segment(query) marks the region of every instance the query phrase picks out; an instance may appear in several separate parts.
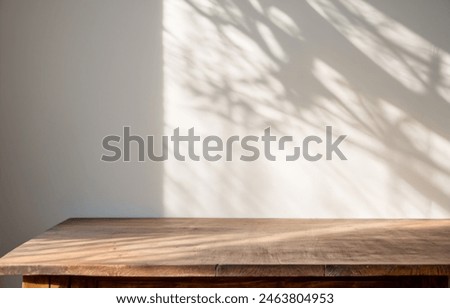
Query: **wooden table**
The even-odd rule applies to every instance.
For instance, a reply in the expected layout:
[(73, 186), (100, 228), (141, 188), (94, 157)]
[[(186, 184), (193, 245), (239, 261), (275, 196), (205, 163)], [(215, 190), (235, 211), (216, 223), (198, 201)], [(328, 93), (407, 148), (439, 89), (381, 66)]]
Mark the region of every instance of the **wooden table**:
[(450, 220), (317, 220), (285, 219), (69, 219), (17, 248), (0, 259), (0, 275), (23, 275), (23, 287), (235, 287), (240, 286), (263, 287), (399, 287), (448, 287), (450, 272)]

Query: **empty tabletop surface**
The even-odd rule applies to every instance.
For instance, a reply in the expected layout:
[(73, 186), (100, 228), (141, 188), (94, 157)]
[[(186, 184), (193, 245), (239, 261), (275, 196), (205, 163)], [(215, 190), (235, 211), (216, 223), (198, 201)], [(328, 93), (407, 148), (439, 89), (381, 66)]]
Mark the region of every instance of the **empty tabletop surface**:
[(69, 219), (15, 249), (0, 259), (0, 275), (65, 275), (142, 277), (221, 276), (374, 276), (399, 275), (450, 275), (450, 220), (349, 220), (275, 219), (143, 218), (117, 219)]

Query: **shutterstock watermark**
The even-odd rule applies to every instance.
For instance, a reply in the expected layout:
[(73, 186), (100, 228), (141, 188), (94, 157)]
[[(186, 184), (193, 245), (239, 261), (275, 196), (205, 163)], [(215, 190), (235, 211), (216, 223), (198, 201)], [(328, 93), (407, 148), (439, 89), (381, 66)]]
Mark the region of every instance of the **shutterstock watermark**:
[[(147, 160), (154, 161), (165, 161), (169, 159), (169, 155), (179, 161), (197, 161), (204, 160), (213, 162), (221, 160), (231, 161), (238, 160), (251, 162), (261, 158), (272, 161), (282, 158), (273, 151), (286, 152), (282, 159), (289, 161), (296, 161), (302, 159), (307, 161), (332, 160), (336, 158), (343, 160), (348, 160), (339, 147), (347, 136), (345, 135), (333, 136), (332, 126), (325, 126), (325, 139), (315, 135), (305, 136), (300, 143), (294, 143), (294, 136), (284, 136), (278, 137), (272, 134), (270, 126), (266, 128), (261, 136), (251, 135), (242, 136), (234, 135), (225, 139), (215, 135), (209, 135), (203, 138), (195, 134), (194, 127), (190, 128), (186, 134), (181, 134), (179, 127), (174, 129), (171, 136), (162, 136), (157, 144), (153, 135), (143, 137), (131, 134), (130, 126), (124, 126), (122, 135), (109, 135), (103, 138), (102, 145), (105, 152), (100, 159), (106, 162), (115, 162), (121, 160), (127, 162), (132, 161), (131, 149), (133, 144), (137, 147), (137, 161), (142, 162)], [(236, 155), (236, 148), (246, 151), (244, 154)], [(169, 140), (172, 146), (169, 152)], [(290, 145), (290, 151), (286, 150)], [(158, 148), (160, 153), (156, 153)]]

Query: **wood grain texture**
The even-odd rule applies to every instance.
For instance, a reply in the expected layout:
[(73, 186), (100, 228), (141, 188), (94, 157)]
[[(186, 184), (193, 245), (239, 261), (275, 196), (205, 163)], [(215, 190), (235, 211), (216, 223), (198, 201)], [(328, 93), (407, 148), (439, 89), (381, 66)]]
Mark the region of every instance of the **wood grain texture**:
[[(87, 288), (196, 288), (237, 288), (241, 287), (262, 288), (326, 288), (331, 287), (335, 288), (370, 287), (440, 287), (448, 287), (448, 281), (446, 276), (417, 276), (349, 277), (160, 277), (152, 278), (130, 277), (100, 277), (60, 276), (54, 276), (46, 277), (38, 276), (41, 283), (29, 284), (24, 287), (48, 287), (48, 281), (50, 281), (50, 287)], [(29, 281), (34, 277), (28, 277)]]
[(325, 267), (325, 276), (333, 277), (346, 276), (387, 276), (391, 275), (400, 276), (427, 275), (434, 276), (446, 276), (450, 269), (450, 265), (401, 265), (391, 264), (369, 265), (361, 265), (330, 265)]
[(64, 276), (49, 276), (49, 284), (50, 288), (67, 288), (71, 287), (71, 284), (70, 277)]
[(40, 276), (23, 276), (22, 283), (22, 287), (25, 288), (50, 288), (50, 278), (47, 276), (42, 276), (38, 275)]
[(301, 277), (299, 276), (308, 277), (325, 276), (325, 267), (321, 265), (286, 265), (280, 264), (276, 265), (256, 264), (250, 264), (244, 265), (240, 264), (238, 265), (218, 265), (216, 268), (216, 276), (225, 277)]
[(447, 277), (437, 276), (419, 276), (407, 277), (404, 276), (400, 277), (355, 277), (351, 279), (341, 277), (337, 278), (323, 277), (264, 277), (260, 278), (244, 277), (203, 277), (188, 278), (184, 277), (180, 278), (154, 278), (152, 279), (120, 278), (115, 277), (99, 278), (97, 282), (98, 287), (107, 288), (331, 288), (368, 288), (381, 287), (385, 288), (400, 287), (405, 288), (414, 287), (418, 288), (423, 287), (448, 287), (447, 281)]
[(75, 277), (70, 277), (70, 287), (73, 288), (98, 288), (98, 283), (99, 277), (87, 277), (73, 276)]
[(305, 276), (311, 277), (370, 276), (422, 276), (427, 275), (450, 276), (450, 220), (311, 220), (289, 219), (70, 219), (20, 246), (0, 259), (0, 274), (91, 276), (114, 277), (197, 277), (232, 276), (250, 277)]

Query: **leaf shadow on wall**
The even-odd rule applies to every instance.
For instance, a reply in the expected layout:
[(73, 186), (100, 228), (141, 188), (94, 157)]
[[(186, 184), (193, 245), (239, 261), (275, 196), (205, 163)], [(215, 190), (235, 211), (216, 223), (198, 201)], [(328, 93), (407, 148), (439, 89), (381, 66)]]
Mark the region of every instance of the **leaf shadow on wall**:
[[(351, 154), (355, 153), (362, 165), (376, 162), (383, 170), (375, 181), (369, 181), (371, 173), (363, 177), (333, 164), (320, 164), (316, 166), (323, 179), (332, 179), (337, 191), (350, 192), (361, 205), (370, 208), (365, 212), (377, 216), (409, 216), (413, 208), (413, 216), (429, 217), (433, 206), (446, 215), (450, 213), (450, 168), (447, 158), (450, 153), (450, 63), (449, 46), (434, 45), (431, 41), (408, 28), (407, 23), (415, 23), (408, 15), (400, 23), (368, 1), (273, 1), (269, 0), (235, 1), (202, 1), (188, 0), (182, 4), (171, 4), (167, 10), (188, 12), (191, 30), (178, 31), (165, 21), (165, 74), (194, 99), (182, 107), (201, 118), (214, 118), (223, 125), (225, 131), (238, 128), (244, 131), (261, 130), (270, 125), (278, 134), (289, 135), (322, 130), (326, 124), (331, 124), (342, 132), (349, 132), (348, 145)], [(251, 193), (261, 188), (252, 187), (252, 178), (268, 178), (264, 173), (250, 176), (244, 171), (209, 164), (209, 172), (216, 173), (216, 183), (198, 174), (195, 167), (185, 170), (195, 181), (185, 183), (175, 172), (166, 171), (167, 186), (185, 199), (201, 205), (203, 196), (192, 192), (191, 183), (210, 191), (230, 216), (247, 216), (247, 209), (256, 209), (269, 199)], [(316, 200), (327, 204), (325, 216), (351, 216), (357, 207), (334, 199)], [(377, 209), (376, 204), (380, 195), (398, 210), (392, 211)], [(256, 210), (256, 216), (271, 216), (274, 211)], [(290, 199), (293, 207), (302, 206), (295, 197)], [(229, 196), (230, 191), (239, 195), (239, 202)], [(276, 189), (276, 184), (266, 184), (269, 189)], [(206, 204), (199, 212), (208, 211)], [(242, 203), (248, 204), (248, 208), (242, 209)], [(323, 194), (328, 194), (325, 186)]]

